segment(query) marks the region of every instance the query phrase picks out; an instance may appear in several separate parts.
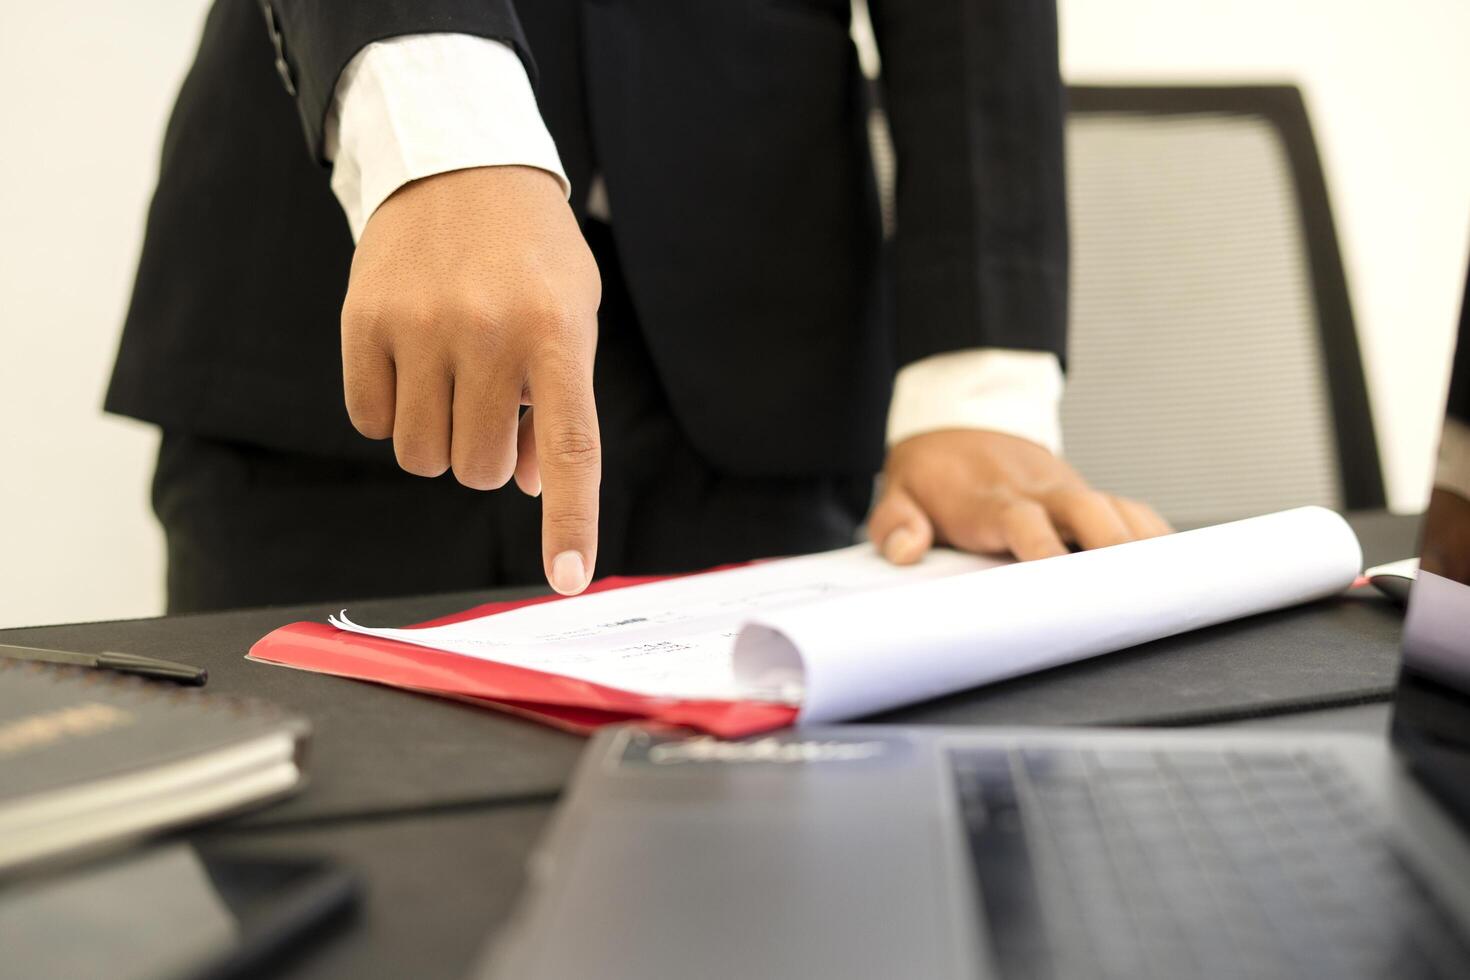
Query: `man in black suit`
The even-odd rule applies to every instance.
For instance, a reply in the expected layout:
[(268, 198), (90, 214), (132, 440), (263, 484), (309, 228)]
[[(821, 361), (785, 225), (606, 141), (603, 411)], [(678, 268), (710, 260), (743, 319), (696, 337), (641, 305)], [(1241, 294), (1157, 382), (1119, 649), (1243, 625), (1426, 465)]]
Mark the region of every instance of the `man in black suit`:
[[(895, 237), (884, 245), (867, 147), (863, 83), (848, 32), (848, 0), (217, 0), (169, 126), (139, 274), (106, 407), (164, 428), (153, 502), (168, 535), (170, 609), (177, 611), (253, 603), (438, 590), (547, 579), (562, 593), (580, 592), (594, 572), (661, 572), (845, 544), (867, 509), (873, 472), (885, 472), (869, 531), (893, 561), (915, 562), (934, 541), (1034, 558), (1163, 532), (1148, 507), (1093, 491), (1053, 453), (1065, 326), (1066, 254), (1055, 8), (1037, 0), (871, 0), (898, 166)], [(483, 494), (514, 480), (525, 494)]]

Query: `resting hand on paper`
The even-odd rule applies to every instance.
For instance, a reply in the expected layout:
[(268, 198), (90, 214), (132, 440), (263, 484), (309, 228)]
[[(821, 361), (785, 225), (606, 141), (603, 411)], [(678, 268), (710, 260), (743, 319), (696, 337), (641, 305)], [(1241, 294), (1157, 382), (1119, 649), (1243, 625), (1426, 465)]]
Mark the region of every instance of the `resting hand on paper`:
[(536, 168), (507, 166), (452, 171), (406, 184), (385, 201), (368, 221), (356, 250), (341, 320), (346, 406), (354, 426), (369, 439), (392, 439), (400, 467), (419, 476), (436, 477), (451, 469), (462, 485), (485, 490), (502, 487), (513, 477), (526, 494), (543, 493), (543, 559), (549, 582), (561, 593), (579, 593), (590, 580), (596, 557), (600, 447), (592, 380), (601, 280), (556, 178)]
[(1169, 533), (1171, 527), (1147, 505), (1092, 490), (1071, 466), (1042, 447), (1025, 439), (996, 432), (956, 429), (919, 434), (892, 446), (884, 471), (881, 495), (869, 519), (869, 535), (888, 559), (902, 565), (916, 562), (936, 543), (976, 553), (1011, 553), (1023, 561), (1068, 553), (1068, 542), (1092, 549)]

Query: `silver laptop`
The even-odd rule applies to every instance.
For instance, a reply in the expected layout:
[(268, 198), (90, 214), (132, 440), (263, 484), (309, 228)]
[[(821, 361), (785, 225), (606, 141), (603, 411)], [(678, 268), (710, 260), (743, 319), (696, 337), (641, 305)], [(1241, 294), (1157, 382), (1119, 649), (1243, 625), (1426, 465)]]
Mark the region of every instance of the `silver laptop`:
[(1470, 516), (1470, 438), (1456, 393), (1470, 391), (1470, 340), (1463, 322), (1440, 471), (1424, 530), (1423, 565), (1412, 591), (1390, 739), (1279, 733), (858, 727), (798, 730), (740, 742), (671, 737), (628, 728), (605, 733), (590, 743), (554, 825), (535, 855), (523, 904), (480, 974), (508, 978), (720, 978), (1199, 977), (1470, 977)]

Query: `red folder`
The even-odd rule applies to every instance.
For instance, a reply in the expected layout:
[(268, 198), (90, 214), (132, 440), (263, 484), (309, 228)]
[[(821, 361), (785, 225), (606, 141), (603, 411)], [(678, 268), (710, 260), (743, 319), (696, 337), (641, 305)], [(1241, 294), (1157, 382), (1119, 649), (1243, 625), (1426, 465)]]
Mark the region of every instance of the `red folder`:
[[(248, 653), (250, 659), (459, 699), (515, 714), (579, 734), (587, 734), (605, 724), (638, 720), (692, 728), (727, 739), (789, 726), (796, 719), (797, 709), (789, 705), (751, 701), (680, 700), (647, 696), (563, 676), (344, 631), (325, 623), (299, 622), (283, 626), (258, 641)], [(563, 598), (555, 595), (515, 601), (490, 603), (424, 623), (420, 627), (444, 625)], [(595, 582), (587, 591), (603, 591), (659, 580), (654, 577), (612, 577)]]

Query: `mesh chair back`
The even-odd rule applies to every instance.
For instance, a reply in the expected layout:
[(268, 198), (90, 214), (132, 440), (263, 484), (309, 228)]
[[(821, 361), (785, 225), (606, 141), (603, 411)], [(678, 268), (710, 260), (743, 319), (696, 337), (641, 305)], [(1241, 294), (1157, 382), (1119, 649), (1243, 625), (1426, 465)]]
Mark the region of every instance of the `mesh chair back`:
[(1311, 503), (1343, 508), (1383, 506), (1383, 489), (1358, 351), (1322, 177), (1299, 93), (1290, 87), (1221, 89), (1074, 88), (1067, 132), (1068, 188), (1072, 233), (1072, 305), (1068, 383), (1062, 414), (1067, 456), (1095, 486), (1150, 502), (1177, 524), (1203, 523)]

